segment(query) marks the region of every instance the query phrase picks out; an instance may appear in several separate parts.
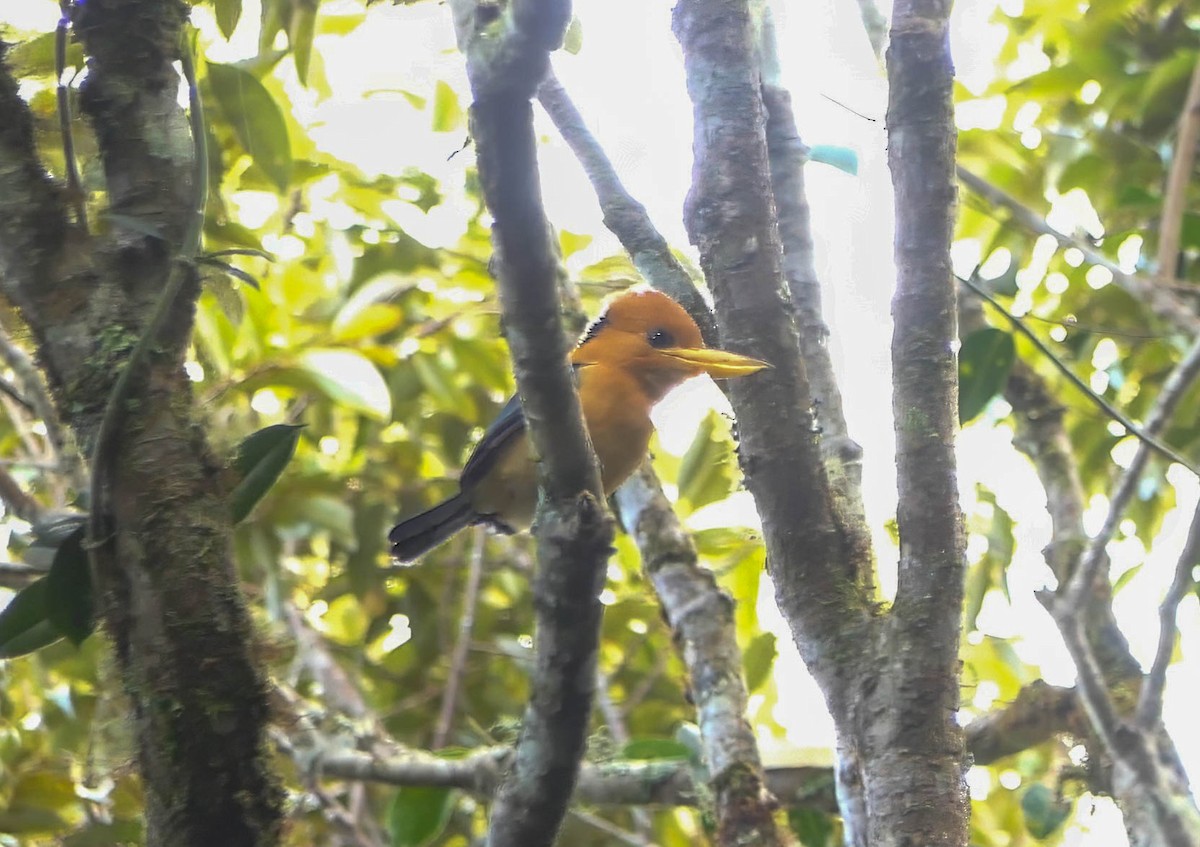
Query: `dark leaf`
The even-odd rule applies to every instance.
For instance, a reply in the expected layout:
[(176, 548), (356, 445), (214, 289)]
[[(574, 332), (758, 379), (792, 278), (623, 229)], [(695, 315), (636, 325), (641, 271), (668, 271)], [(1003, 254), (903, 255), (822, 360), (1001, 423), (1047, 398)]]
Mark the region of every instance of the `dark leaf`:
[(294, 454), (303, 425), (277, 424), (258, 431), (247, 437), (240, 445), (233, 466), (241, 478), (231, 496), (231, 510), (234, 524), (239, 523), (246, 518), (279, 477)]
[(46, 600), (47, 590), (47, 577), (42, 577), (19, 592), (0, 613), (0, 659), (11, 658), (33, 652), (62, 638), (62, 634), (48, 621)]
[(242, 0), (214, 0), (216, 22), (220, 31), (226, 40), (230, 39), (238, 24), (242, 11)]
[(1025, 820), (1026, 828), (1031, 835), (1038, 839), (1046, 838), (1055, 832), (1064, 822), (1071, 813), (1071, 805), (1060, 798), (1049, 787), (1039, 784), (1034, 784), (1027, 789), (1021, 799), (1021, 807)]
[(773, 633), (765, 632), (755, 636), (747, 647), (743, 654), (743, 663), (748, 693), (753, 693), (769, 679), (771, 670), (775, 659), (778, 653), (776, 645), (776, 637)]
[(959, 412), (960, 424), (965, 424), (980, 414), (994, 396), (1003, 389), (1015, 359), (1015, 344), (1010, 334), (995, 328), (985, 328), (972, 333), (964, 340), (959, 355), (959, 379), (960, 383)]
[(61, 543), (55, 554), (53, 563), (46, 579), (46, 611), (51, 624), (77, 646), (94, 631), (93, 596), (88, 554), (84, 546), (86, 531), (85, 527), (79, 527)]
[(261, 82), (245, 69), (232, 65), (209, 63), (207, 75), (209, 88), (244, 149), (281, 193), (290, 185), (293, 162), (285, 119), (277, 103)]
[(829, 844), (834, 828), (832, 820), (829, 816), (811, 808), (793, 808), (788, 811), (788, 825), (796, 835), (803, 847), (825, 847)]
[(622, 750), (622, 758), (637, 760), (688, 760), (691, 756), (691, 752), (688, 746), (674, 739), (646, 737), (633, 739), (626, 744)]

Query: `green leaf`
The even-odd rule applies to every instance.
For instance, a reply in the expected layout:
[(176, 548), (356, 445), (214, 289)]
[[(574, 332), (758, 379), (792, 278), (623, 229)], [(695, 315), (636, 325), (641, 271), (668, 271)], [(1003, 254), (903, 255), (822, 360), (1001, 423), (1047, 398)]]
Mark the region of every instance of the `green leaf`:
[(232, 65), (209, 63), (207, 73), (208, 87), (234, 131), (242, 147), (282, 193), (290, 185), (293, 163), (286, 123), (278, 104), (260, 81), (243, 68)]
[(95, 630), (93, 595), (88, 554), (84, 546), (86, 527), (80, 526), (61, 543), (55, 554), (52, 566), (46, 578), (46, 594), (45, 598), (47, 617), (56, 630), (67, 637), (77, 647)]
[(743, 654), (743, 665), (748, 693), (753, 693), (769, 679), (774, 661), (778, 654), (776, 643), (776, 637), (773, 633), (765, 632), (757, 635), (752, 639)]
[(637, 760), (688, 760), (692, 753), (688, 746), (676, 740), (667, 738), (646, 737), (631, 739), (623, 748), (621, 754), (622, 758)]
[(1035, 784), (1028, 788), (1020, 800), (1026, 828), (1034, 838), (1043, 839), (1054, 833), (1064, 822), (1071, 813), (1071, 805), (1060, 798), (1048, 786)]
[(298, 78), (302, 85), (307, 86), (315, 24), (318, 11), (318, 0), (302, 0), (293, 4), (290, 23), (288, 29), (288, 40), (291, 47)]
[[(56, 32), (49, 32), (10, 47), (4, 56), (9, 69), (17, 79), (40, 76), (54, 77), (56, 69), (55, 53), (56, 45)], [(78, 70), (83, 67), (83, 52), (81, 44), (70, 38), (67, 45), (66, 66)]]
[(788, 810), (787, 816), (789, 826), (796, 835), (804, 847), (825, 847), (829, 844), (834, 828), (832, 819), (826, 814), (811, 808), (794, 808)]
[(295, 452), (302, 425), (277, 424), (258, 431), (247, 437), (239, 446), (233, 465), (241, 479), (230, 496), (233, 523), (239, 523), (246, 518), (279, 477)]
[(47, 614), (47, 577), (42, 577), (21, 590), (0, 613), (0, 659), (11, 658), (33, 652), (62, 638), (62, 634), (50, 623)]
[(846, 147), (827, 145), (814, 145), (809, 152), (809, 160), (832, 166), (846, 173), (857, 176), (858, 171), (858, 157), (856, 151)]
[(682, 458), (678, 478), (679, 494), (695, 509), (726, 498), (733, 490), (735, 477), (733, 464), (731, 460), (732, 450), (728, 425), (718, 413), (710, 411), (703, 420), (692, 443)]
[(242, 12), (242, 0), (214, 0), (214, 8), (216, 20), (219, 30), (226, 40), (230, 39), (235, 31)]
[(452, 789), (427, 787), (402, 787), (396, 793), (389, 809), (388, 818), (393, 847), (424, 847), (433, 843), (446, 827), (454, 805), (454, 795)]
[(994, 396), (1003, 389), (1015, 360), (1015, 344), (1010, 334), (995, 328), (985, 328), (972, 333), (964, 340), (959, 355), (959, 380), (960, 384), (959, 407), (960, 424), (965, 424), (980, 414)]
[(579, 54), (583, 45), (583, 29), (581, 21), (577, 16), (573, 16), (565, 33), (562, 48), (565, 52), (575, 55)]
[(448, 132), (460, 129), (463, 121), (463, 112), (456, 93), (452, 87), (444, 81), (439, 80), (436, 85), (434, 98), (432, 124), (433, 132)]
[(334, 401), (376, 420), (387, 421), (391, 415), (391, 398), (386, 384), (375, 365), (362, 354), (352, 350), (314, 349), (302, 354), (299, 364), (302, 370), (311, 376), (321, 391)]
[(109, 847), (120, 844), (140, 844), (144, 842), (144, 824), (139, 820), (118, 820), (110, 823), (93, 823), (63, 839), (61, 843), (63, 847)]

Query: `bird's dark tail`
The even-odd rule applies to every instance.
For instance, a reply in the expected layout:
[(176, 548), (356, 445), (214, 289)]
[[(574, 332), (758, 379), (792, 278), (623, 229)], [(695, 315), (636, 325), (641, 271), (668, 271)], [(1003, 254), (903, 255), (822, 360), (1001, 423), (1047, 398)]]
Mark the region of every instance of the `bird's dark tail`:
[(388, 535), (392, 555), (398, 559), (406, 562), (414, 560), (446, 541), (453, 535), (473, 522), (476, 516), (466, 497), (460, 493), (424, 512), (407, 519), (392, 528)]

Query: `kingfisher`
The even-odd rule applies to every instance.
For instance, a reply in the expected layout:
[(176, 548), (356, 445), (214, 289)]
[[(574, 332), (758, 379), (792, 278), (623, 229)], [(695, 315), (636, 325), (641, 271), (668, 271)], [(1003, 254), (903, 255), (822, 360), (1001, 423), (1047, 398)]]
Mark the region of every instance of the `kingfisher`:
[[(698, 325), (676, 301), (652, 289), (632, 289), (614, 297), (597, 319), (592, 322), (569, 357), (575, 370), (584, 421), (599, 463), (605, 496), (612, 494), (637, 468), (646, 455), (653, 428), (650, 410), (674, 388), (703, 372), (716, 379), (750, 375), (770, 365), (757, 359), (705, 346)], [(403, 520), (389, 532), (392, 556), (401, 561), (413, 561), (469, 525), (486, 524), (506, 534), (529, 529), (537, 504), (536, 460), (526, 434), (526, 422), (517, 396), (507, 402), (476, 445), (461, 472), (458, 493), (428, 510)]]

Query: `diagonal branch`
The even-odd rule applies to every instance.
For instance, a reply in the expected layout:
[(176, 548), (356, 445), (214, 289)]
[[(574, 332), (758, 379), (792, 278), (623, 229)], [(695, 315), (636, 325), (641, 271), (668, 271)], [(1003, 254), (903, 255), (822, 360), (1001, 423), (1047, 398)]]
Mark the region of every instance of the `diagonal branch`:
[[(1080, 564), (1071, 575), (1069, 582), (1061, 587), (1054, 605), (1063, 607), (1054, 615), (1069, 615), (1082, 608), (1101, 575), (1101, 569), (1107, 561), (1106, 549), (1122, 519), (1127, 506), (1135, 494), (1144, 468), (1149, 458), (1151, 448), (1145, 441), (1141, 441), (1128, 467), (1124, 469), (1109, 500), (1109, 510), (1102, 528), (1091, 540)], [(1197, 339), (1166, 379), (1147, 416), (1144, 430), (1153, 437), (1163, 431), (1183, 396), (1200, 375), (1200, 336)]]
[(995, 298), (970, 279), (958, 278), (959, 282), (1005, 317), (1012, 326), (1032, 343), (1071, 384), (1112, 419), (1120, 423), (1130, 434), (1171, 461), (1176, 462), (1199, 477), (1200, 473), (1192, 463), (1156, 436), (1137, 424), (1124, 413), (1095, 392), (1077, 375), (1019, 318), (1014, 315)]
[(568, 0), (517, 0), (500, 10), (495, 4), (456, 0), (452, 4), (459, 47), (465, 53), (472, 90), (471, 125), (485, 199), (494, 219), (493, 231), (501, 304), (519, 392), (533, 450), (539, 458), (540, 502), (535, 530), (539, 565), (534, 582), (536, 616), (534, 681), (511, 772), (497, 794), (488, 828), (491, 847), (538, 847), (551, 844), (566, 812), (584, 750), (592, 703), (602, 607), (599, 600), (612, 538), (612, 522), (606, 511), (595, 457), (589, 445), (567, 359), (567, 342), (560, 320), (557, 261), (541, 199), (531, 98), (546, 72), (549, 51), (559, 45), (571, 13)]
[(827, 342), (829, 334), (822, 307), (821, 286), (816, 271), (810, 209), (806, 193), (804, 168), (809, 152), (799, 136), (790, 95), (779, 79), (779, 53), (773, 17), (769, 6), (764, 9), (760, 30), (759, 61), (762, 78), (762, 96), (766, 113), (765, 135), (769, 160), (771, 186), (783, 251), (783, 268), (794, 311), (802, 357), (811, 388), (823, 454), (835, 500), (853, 552), (852, 559), (859, 570), (854, 579), (870, 592), (874, 583), (874, 556), (862, 498), (862, 447), (849, 436), (841, 396)]
[(459, 631), (452, 651), (449, 671), (441, 705), (433, 736), (432, 746), (436, 749), (444, 746), (449, 735), (455, 716), (459, 689), (465, 669), (478, 603), (479, 592), (483, 571), (484, 534), (480, 526), (474, 530), (471, 542), (471, 554), (468, 560), (467, 581), (463, 592), (462, 609), (459, 619)]
[(1191, 337), (1200, 336), (1200, 317), (1172, 290), (1165, 284), (1165, 278), (1126, 273), (1119, 265), (1082, 239), (1059, 232), (1041, 216), (1010, 195), (960, 165), (956, 171), (959, 180), (971, 190), (989, 203), (1006, 208), (1014, 220), (1029, 230), (1053, 237), (1061, 247), (1078, 249), (1089, 263), (1103, 267), (1113, 274), (1114, 281), (1134, 297), (1146, 303), (1155, 314), (1167, 323)]
[(1163, 699), (1167, 671), (1179, 633), (1176, 618), (1179, 605), (1195, 583), (1192, 570), (1200, 563), (1200, 504), (1194, 512), (1185, 546), (1176, 563), (1173, 580), (1159, 609), (1160, 632), (1154, 660), (1140, 692), (1136, 716), (1140, 726), (1149, 730), (1154, 730), (1162, 719)]
[(682, 304), (697, 322), (707, 343), (716, 345), (716, 330), (712, 314), (688, 272), (673, 254), (668, 243), (652, 222), (644, 206), (629, 193), (603, 149), (588, 128), (582, 116), (557, 78), (551, 72), (538, 89), (538, 99), (579, 161), (594, 189), (602, 210), (604, 225), (617, 236), (637, 269), (650, 284)]
[(1188, 190), (1191, 184), (1197, 144), (1200, 139), (1200, 60), (1197, 61), (1192, 73), (1184, 107), (1180, 115), (1178, 131), (1171, 168), (1166, 185), (1159, 229), (1159, 243), (1156, 266), (1159, 274), (1171, 281), (1177, 277), (1176, 268), (1180, 251), (1182, 228)]
[(653, 585), (689, 674), (708, 774), (715, 799), (717, 823), (716, 844), (780, 845), (786, 843), (774, 825), (772, 801), (765, 795), (761, 762), (753, 730), (746, 717), (748, 694), (742, 676), (742, 656), (735, 637), (732, 600), (719, 589), (711, 572), (699, 566), (694, 545), (676, 516), (652, 470), (647, 466), (623, 485), (616, 495), (622, 521), (636, 539), (647, 576)]

